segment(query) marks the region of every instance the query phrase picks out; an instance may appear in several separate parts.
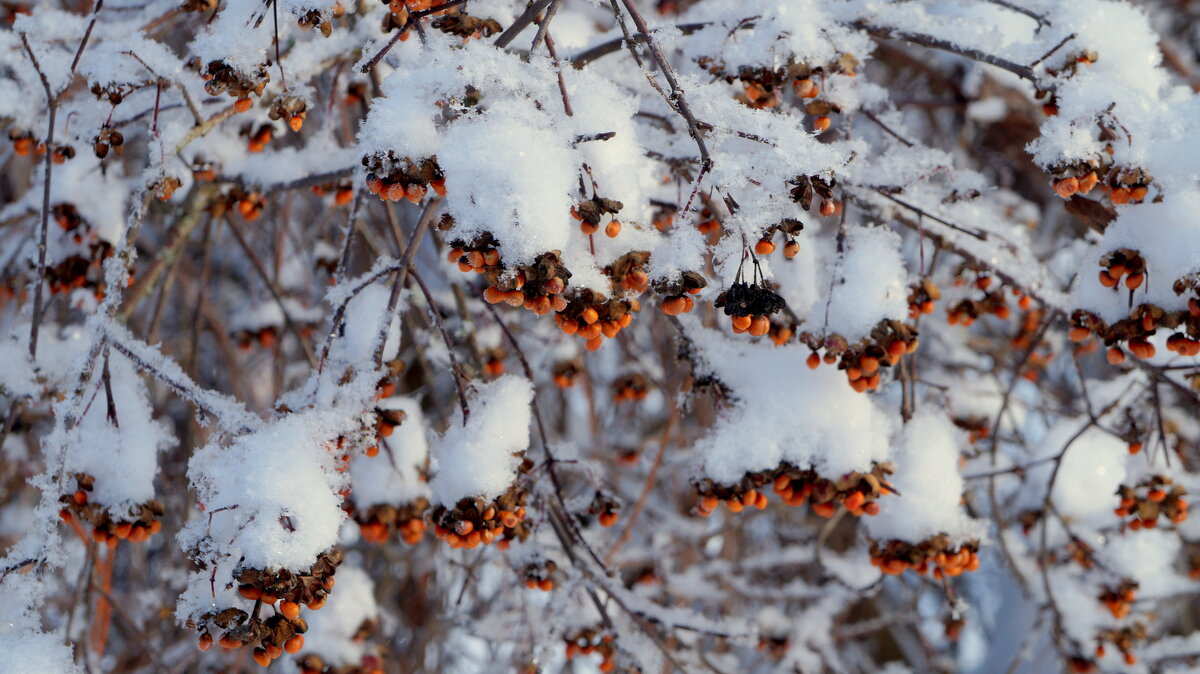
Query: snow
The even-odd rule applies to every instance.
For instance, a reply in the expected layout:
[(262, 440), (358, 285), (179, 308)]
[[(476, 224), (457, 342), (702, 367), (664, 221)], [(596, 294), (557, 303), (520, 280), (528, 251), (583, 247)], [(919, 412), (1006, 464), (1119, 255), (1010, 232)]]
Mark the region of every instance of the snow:
[(505, 375), (491, 382), (479, 385), (469, 400), (471, 412), (465, 425), (457, 420), (435, 444), (432, 454), (432, 478), (430, 482), (434, 503), (453, 507), (460, 499), (476, 497), (490, 500), (504, 493), (511, 485), (521, 459), (519, 454), (528, 448), (533, 388), (530, 381), (514, 375)]
[(427, 430), (418, 400), (410, 397), (393, 397), (380, 402), (379, 407), (383, 409), (402, 410), (405, 414), (404, 421), (396, 427), (390, 437), (382, 439), (383, 447), (376, 457), (358, 456), (351, 461), (350, 474), (355, 505), (362, 511), (379, 504), (394, 505), (405, 504), (430, 495), (429, 487), (422, 478), (428, 455)]
[(367, 644), (354, 638), (360, 626), (367, 621), (376, 621), (379, 617), (379, 610), (375, 602), (375, 585), (367, 572), (357, 566), (343, 565), (338, 568), (336, 590), (321, 610), (310, 614), (308, 619), (309, 630), (305, 634), (304, 652), (318, 654), (327, 664), (339, 667), (357, 666), (370, 648)]
[(85, 473), (95, 478), (94, 489), (89, 495), (89, 499), (105, 505), (115, 517), (120, 517), (129, 510), (155, 498), (154, 479), (158, 471), (157, 454), (174, 444), (174, 437), (166, 422), (153, 418), (153, 411), (145, 386), (132, 363), (123, 356), (111, 355), (109, 365), (111, 375), (112, 407), (116, 415), (115, 425), (108, 417), (107, 395), (101, 379), (101, 369), (97, 367), (87, 389), (94, 394), (82, 417), (71, 431), (72, 437), (65, 456), (64, 467), (70, 474)]
[(785, 461), (801, 468), (813, 467), (824, 476), (836, 478), (853, 471), (869, 472), (873, 463), (887, 461), (891, 454), (889, 439), (891, 420), (868, 396), (857, 394), (845, 383), (845, 375), (829, 367), (810, 370), (804, 364), (809, 349), (798, 345), (783, 347), (760, 343), (750, 344), (737, 336), (691, 327), (688, 335), (694, 340), (704, 371), (712, 373), (733, 392), (732, 404), (721, 413), (717, 424), (695, 444), (698, 473), (723, 485), (737, 482), (745, 473), (771, 469)]
[(982, 537), (986, 525), (968, 517), (959, 505), (965, 485), (958, 471), (959, 450), (965, 443), (946, 418), (932, 411), (922, 411), (905, 425), (898, 443), (900, 448), (895, 455), (897, 470), (889, 479), (900, 495), (882, 500), (880, 514), (865, 520), (867, 529), (873, 537), (886, 540), (897, 539), (916, 544), (940, 533), (949, 533), (954, 540), (963, 542)]
[(846, 240), (846, 252), (836, 270), (829, 301), (829, 314), (827, 327), (830, 333), (839, 334), (852, 342), (866, 336), (883, 318), (902, 319), (907, 313), (907, 273), (899, 251), (900, 237), (895, 233), (885, 228), (856, 228), (849, 231)]

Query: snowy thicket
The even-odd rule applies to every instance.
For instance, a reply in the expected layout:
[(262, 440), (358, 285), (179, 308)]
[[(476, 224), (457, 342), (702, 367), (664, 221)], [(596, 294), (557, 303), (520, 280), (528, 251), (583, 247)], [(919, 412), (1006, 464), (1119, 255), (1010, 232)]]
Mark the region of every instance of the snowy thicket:
[(256, 665), (303, 674), (458, 671), (1186, 672), (1200, 667), (1195, 595), (1200, 586), (1200, 533), (1187, 504), (1200, 476), (1200, 30), (1196, 3), (1024, 0), (51, 0), (0, 6), (0, 363), (0, 673), (234, 671)]

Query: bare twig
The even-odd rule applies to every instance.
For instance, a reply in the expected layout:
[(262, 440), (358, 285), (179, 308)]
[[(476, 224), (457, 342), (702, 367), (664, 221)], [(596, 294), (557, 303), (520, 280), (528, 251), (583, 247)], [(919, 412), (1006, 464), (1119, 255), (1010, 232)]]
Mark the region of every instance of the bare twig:
[(49, 109), (48, 116), (48, 129), (45, 141), (44, 176), (42, 211), (37, 243), (38, 257), (31, 322), (29, 351), (31, 359), (36, 361), (38, 337), (43, 301), (43, 287), (45, 280), (48, 229), (49, 205), (51, 190), (52, 161), (54, 136), (57, 113), (57, 101), (46, 76), (24, 33), (21, 34), (22, 43), (39, 77), (45, 93)]

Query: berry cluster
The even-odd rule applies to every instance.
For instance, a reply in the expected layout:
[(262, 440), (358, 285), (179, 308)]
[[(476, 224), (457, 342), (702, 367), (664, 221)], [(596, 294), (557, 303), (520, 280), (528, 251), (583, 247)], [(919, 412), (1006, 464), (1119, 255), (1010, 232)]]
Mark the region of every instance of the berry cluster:
[(693, 511), (704, 518), (710, 516), (722, 501), (733, 512), (739, 512), (748, 507), (765, 509), (768, 502), (766, 494), (761, 488), (770, 483), (774, 491), (787, 506), (801, 506), (811, 500), (814, 513), (825, 518), (832, 517), (840, 503), (854, 516), (875, 515), (880, 511), (876, 501), (884, 491), (894, 491), (885, 479), (894, 469), (889, 463), (875, 464), (869, 473), (852, 472), (835, 479), (825, 478), (812, 469), (801, 469), (786, 463), (773, 470), (746, 474), (739, 483), (731, 485), (719, 485), (708, 479), (699, 480), (695, 485), (701, 500)]
[(524, 541), (532, 531), (526, 520), (526, 491), (514, 485), (510, 490), (490, 502), (486, 502), (482, 499), (461, 499), (453, 510), (440, 505), (434, 508), (431, 515), (437, 537), (443, 540), (452, 548), (473, 548), (481, 544), (486, 545), (496, 542), (498, 547), (505, 550), (513, 539)]
[[(1147, 636), (1145, 626), (1140, 622), (1135, 622), (1130, 625), (1121, 627), (1102, 630), (1097, 634), (1096, 641), (1095, 656), (1096, 660), (1104, 658), (1106, 654), (1106, 643), (1112, 644), (1122, 654), (1125, 665), (1132, 666), (1137, 663), (1137, 658), (1133, 655), (1132, 650), (1135, 644), (1145, 640)], [(1098, 670), (1097, 663), (1092, 659), (1082, 656), (1076, 656), (1070, 659), (1071, 671), (1080, 674), (1087, 674)]]
[(383, 200), (396, 202), (406, 200), (412, 203), (419, 203), (431, 189), (440, 197), (446, 195), (445, 178), (435, 156), (417, 162), (408, 158), (398, 159), (389, 151), (386, 155), (380, 154), (363, 157), (362, 162), (369, 172), (366, 181), (368, 191)]
[[(14, 153), (19, 156), (28, 156), (31, 152), (39, 156), (44, 155), (47, 150), (46, 144), (38, 139), (30, 132), (11, 127), (8, 132), (8, 136), (13, 145)], [(75, 156), (74, 146), (62, 143), (55, 143), (51, 148), (51, 158), (54, 164), (62, 164)]]
[(557, 565), (553, 560), (539, 559), (525, 564), (519, 572), (523, 579), (525, 585), (528, 589), (549, 592), (556, 587)]
[[(819, 336), (803, 332), (801, 338), (813, 350), (806, 361), (809, 368), (816, 369), (823, 361), (827, 364), (837, 363), (839, 370), (845, 371), (851, 387), (858, 392), (876, 390), (880, 384), (882, 369), (896, 365), (904, 355), (914, 353), (919, 346), (918, 333), (915, 328), (902, 322), (888, 319), (879, 322), (869, 335), (854, 344), (850, 344), (840, 335)], [(824, 348), (823, 358), (817, 351)]]
[(564, 295), (571, 273), (561, 261), (558, 250), (540, 254), (532, 264), (509, 267), (502, 264), (497, 241), (488, 233), (484, 233), (471, 242), (454, 241), (447, 257), (449, 261), (457, 263), (460, 271), (481, 273), (488, 284), (483, 293), (485, 301), (492, 304), (507, 303), (511, 306), (524, 308), (538, 315), (563, 311), (568, 305)]
[(776, 232), (780, 233), (785, 238), (784, 253), (785, 258), (790, 259), (794, 258), (799, 252), (799, 244), (794, 238), (803, 229), (804, 225), (800, 220), (788, 218), (767, 228), (763, 233), (759, 241), (754, 245), (755, 254), (766, 256), (774, 252), (776, 248), (773, 239)]
[[(968, 265), (961, 269), (954, 280), (954, 285), (960, 287), (965, 286), (970, 282), (975, 288), (983, 293), (980, 298), (965, 298), (947, 308), (947, 322), (952, 325), (970, 326), (977, 318), (987, 315), (993, 315), (1002, 320), (1007, 320), (1011, 315), (1011, 310), (1005, 298), (1004, 286), (984, 269)], [(1018, 298), (1018, 307), (1024, 311), (1032, 307), (1032, 299), (1013, 286), (1010, 293)], [(969, 276), (975, 276), (971, 282)]]
[(565, 657), (570, 660), (577, 656), (598, 653), (604, 658), (598, 668), (600, 672), (607, 673), (613, 671), (615, 664), (615, 658), (616, 650), (613, 635), (596, 628), (583, 628), (566, 637)]
[(925, 278), (911, 286), (907, 300), (909, 308), (909, 319), (915, 319), (919, 316), (932, 314), (935, 308), (935, 303), (941, 299), (941, 292), (937, 285), (929, 279)]
[(124, 149), (124, 135), (107, 124), (106, 123), (100, 130), (93, 141), (93, 149), (96, 156), (100, 159), (106, 158), (110, 150), (115, 151), (118, 156), (122, 156)]
[(605, 296), (587, 289), (576, 292), (569, 302), (555, 317), (555, 322), (565, 334), (578, 336), (586, 341), (585, 346), (588, 351), (595, 351), (601, 347), (605, 338), (615, 338), (620, 331), (632, 322), (633, 313), (640, 310), (640, 303), (636, 298), (624, 299)]
[(821, 197), (818, 208), (820, 215), (827, 217), (839, 214), (842, 208), (841, 203), (834, 198), (833, 191), (837, 184), (836, 179), (832, 177), (826, 178), (819, 175), (807, 176), (801, 175), (787, 181), (787, 185), (791, 186), (789, 193), (792, 200), (799, 205), (806, 212), (810, 210), (815, 196)]
[[(235, 110), (240, 113), (249, 110), (252, 104), (250, 95), (261, 96), (264, 89), (270, 78), (268, 62), (257, 66), (252, 73), (246, 74), (221, 60), (210, 62), (201, 69), (201, 78), (206, 81), (205, 92), (214, 97), (226, 93), (235, 99)], [(194, 66), (199, 67), (198, 59), (193, 61)]]
[(334, 194), (334, 203), (338, 206), (344, 206), (349, 204), (353, 198), (353, 186), (347, 182), (331, 182), (311, 187), (313, 192), (318, 196), (324, 196), (330, 194)]
[(577, 378), (582, 371), (583, 367), (583, 362), (577, 358), (576, 359), (560, 361), (553, 366), (552, 375), (554, 383), (560, 388), (568, 388), (574, 385)]
[(782, 310), (786, 304), (779, 294), (761, 284), (757, 279), (751, 283), (738, 280), (720, 294), (714, 303), (715, 308), (723, 308), (725, 314), (730, 317), (733, 330), (736, 334), (748, 333), (752, 336), (764, 336), (770, 331), (770, 316)]
[(251, 123), (247, 123), (240, 128), (239, 133), (240, 136), (247, 138), (247, 150), (252, 153), (258, 153), (264, 150), (273, 138), (275, 130), (274, 126), (270, 124), (261, 124), (256, 127)]
[(333, 7), (331, 12), (323, 12), (317, 9), (311, 9), (299, 17), (297, 22), (299, 27), (306, 31), (315, 28), (319, 29), (323, 36), (329, 38), (332, 32), (332, 20), (340, 18), (345, 15), (345, 9), (340, 2), (336, 2)]
[(955, 543), (948, 535), (940, 534), (914, 545), (905, 541), (893, 540), (884, 543), (873, 541), (871, 547), (871, 562), (887, 575), (899, 575), (910, 568), (923, 576), (932, 568), (933, 576), (939, 579), (947, 576), (954, 577), (966, 572), (977, 570), (979, 566), (978, 543), (974, 541), (963, 543)]
[(613, 399), (615, 403), (630, 402), (638, 402), (644, 400), (649, 392), (650, 384), (646, 377), (639, 373), (632, 373), (617, 378), (612, 383)]
[[(315, 563), (305, 573), (294, 573), (285, 569), (261, 569), (247, 568), (235, 570), (234, 576), (239, 585), (238, 592), (243, 598), (255, 602), (252, 614), (234, 606), (202, 615), (198, 624), (189, 619), (188, 626), (200, 631), (199, 643), (201, 650), (207, 650), (213, 643), (213, 631), (221, 631), (219, 642), (223, 649), (235, 649), (245, 646), (253, 647), (253, 660), (265, 668), (285, 652), (295, 654), (302, 648), (307, 624), (300, 616), (300, 606), (304, 605), (313, 610), (321, 609), (334, 585), (334, 574), (342, 559), (342, 553), (336, 549), (320, 554)], [(258, 615), (264, 605), (272, 606), (276, 613), (264, 619)]]
[(669, 316), (673, 316), (692, 311), (695, 305), (694, 300), (689, 296), (698, 294), (707, 285), (707, 281), (701, 274), (690, 271), (684, 271), (676, 280), (660, 279), (655, 282), (655, 292), (663, 297), (661, 304), (662, 311)]
[[(1183, 356), (1200, 355), (1200, 300), (1196, 296), (1200, 280), (1187, 275), (1172, 284), (1176, 295), (1191, 293), (1186, 310), (1169, 311), (1152, 304), (1142, 304), (1132, 307), (1128, 318), (1108, 324), (1090, 311), (1078, 310), (1072, 314), (1072, 327), (1068, 335), (1072, 341), (1083, 342), (1093, 334), (1101, 338), (1107, 347), (1107, 360), (1115, 366), (1124, 362), (1125, 353), (1118, 344), (1124, 341), (1129, 351), (1138, 358), (1146, 359), (1155, 356), (1156, 349), (1149, 339), (1160, 328), (1173, 331), (1166, 341), (1167, 349)], [(1101, 283), (1114, 288), (1123, 277), (1131, 293), (1145, 280), (1145, 263), (1137, 251), (1121, 249), (1108, 254), (1100, 262), (1104, 268), (1100, 273)]]
[(1120, 619), (1128, 616), (1135, 600), (1138, 583), (1131, 580), (1123, 580), (1117, 587), (1105, 587), (1099, 596), (1099, 600), (1110, 612), (1114, 618)]
[(1173, 485), (1170, 478), (1160, 475), (1154, 475), (1144, 479), (1136, 486), (1121, 485), (1116, 492), (1120, 499), (1120, 505), (1113, 512), (1122, 519), (1131, 517), (1127, 524), (1132, 530), (1156, 528), (1160, 514), (1176, 525), (1186, 520), (1188, 515), (1188, 505), (1185, 499), (1186, 489), (1181, 485)]
[[(213, 199), (208, 206), (208, 213), (215, 218), (222, 217), (231, 210), (236, 211), (247, 222), (257, 220), (265, 210), (266, 200), (262, 194), (256, 191), (248, 191), (239, 186), (234, 186), (223, 194)], [(211, 169), (202, 169), (206, 171)]]
[[(597, 490), (585, 514), (596, 519), (602, 527), (610, 527), (618, 521), (620, 505), (614, 496), (603, 491)], [(587, 524), (586, 518), (581, 516), (582, 524)]]
[(595, 194), (591, 199), (580, 202), (571, 208), (571, 217), (578, 221), (583, 234), (589, 236), (595, 234), (603, 223), (605, 233), (610, 239), (618, 236), (621, 230), (621, 224), (615, 215), (623, 208), (623, 204), (619, 201), (603, 198)]
[(63, 495), (59, 499), (63, 506), (59, 513), (60, 518), (68, 524), (81, 523), (91, 527), (93, 540), (100, 543), (128, 540), (133, 543), (140, 543), (161, 530), (161, 518), (164, 512), (163, 504), (156, 499), (130, 509), (121, 517), (115, 517), (107, 506), (91, 500), (89, 495), (94, 489), (94, 477), (85, 473), (77, 473), (74, 477), (77, 489), (73, 493)]
[(303, 125), (307, 112), (307, 104), (303, 98), (292, 95), (282, 95), (275, 98), (269, 108), (268, 117), (272, 120), (285, 120), (292, 132), (299, 132)]
[(421, 541), (427, 526), (424, 520), (424, 513), (428, 510), (429, 504), (425, 498), (420, 498), (415, 501), (401, 506), (378, 504), (373, 506), (365, 512), (352, 512), (352, 516), (359, 525), (363, 540), (374, 543), (386, 543), (393, 533), (398, 532), (405, 543), (413, 545)]

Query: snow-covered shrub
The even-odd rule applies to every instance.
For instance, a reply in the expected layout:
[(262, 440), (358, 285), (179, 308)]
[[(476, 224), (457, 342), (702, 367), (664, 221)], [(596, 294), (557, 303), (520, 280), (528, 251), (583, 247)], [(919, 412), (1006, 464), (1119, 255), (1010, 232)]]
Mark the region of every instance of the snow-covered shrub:
[(1200, 154), (1200, 15), (1192, 4), (1078, 0), (608, 0), (114, 0), (0, 5), (0, 327), (0, 672), (235, 670), (250, 663), (307, 674), (431, 671), (1187, 671), (1200, 665), (1194, 596), (1200, 581), (1200, 527), (1189, 516), (1189, 497), (1200, 485)]

